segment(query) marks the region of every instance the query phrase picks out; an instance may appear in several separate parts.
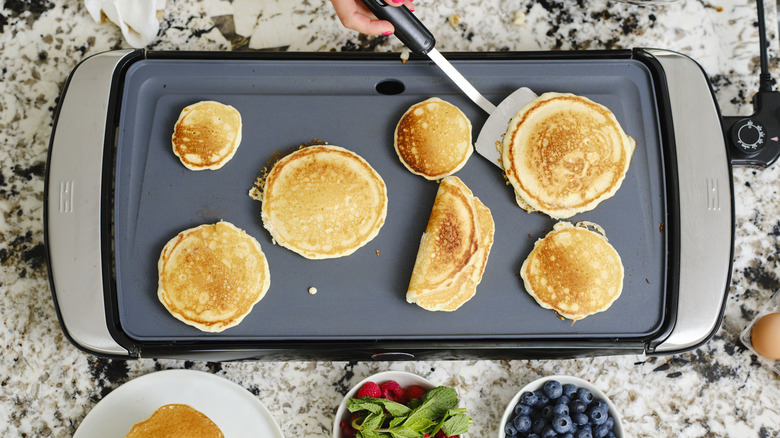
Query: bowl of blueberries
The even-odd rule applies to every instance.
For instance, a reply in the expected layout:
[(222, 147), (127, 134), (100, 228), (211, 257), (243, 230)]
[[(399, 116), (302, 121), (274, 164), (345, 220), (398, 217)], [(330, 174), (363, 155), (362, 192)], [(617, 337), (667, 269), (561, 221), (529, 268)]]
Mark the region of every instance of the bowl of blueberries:
[(604, 393), (592, 384), (582, 379), (570, 376), (557, 376), (540, 378), (521, 389), (509, 403), (502, 417), (498, 438), (539, 438), (550, 437), (573, 438), (621, 438), (623, 434), (620, 416), (614, 405)]

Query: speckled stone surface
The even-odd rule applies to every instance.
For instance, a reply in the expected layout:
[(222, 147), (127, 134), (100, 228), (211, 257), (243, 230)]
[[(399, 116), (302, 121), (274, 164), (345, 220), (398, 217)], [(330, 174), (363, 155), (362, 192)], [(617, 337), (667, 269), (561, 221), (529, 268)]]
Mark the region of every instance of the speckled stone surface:
[[(621, 411), (627, 436), (644, 437), (780, 437), (780, 378), (739, 343), (739, 334), (757, 310), (780, 286), (780, 164), (766, 170), (734, 169), (736, 227), (733, 271), (723, 323), (710, 342), (691, 352), (665, 357), (623, 356), (541, 361), (306, 362), (240, 362), (220, 363), (165, 360), (105, 360), (79, 351), (62, 335), (48, 285), (43, 237), (43, 187), (48, 143), (59, 92), (72, 68), (87, 55), (126, 46), (117, 27), (109, 23), (94, 23), (79, 0), (12, 0), (0, 12), (0, 319), (0, 435), (7, 437), (71, 437), (90, 410), (110, 391), (135, 377), (167, 368), (192, 368), (220, 375), (245, 387), (267, 407), (287, 437), (328, 437), (336, 407), (350, 386), (374, 372), (391, 369), (415, 372), (436, 383), (456, 387), (474, 420), (471, 437), (497, 437), (498, 419), (515, 392), (535, 378), (551, 374), (570, 374), (591, 381), (608, 394)], [(688, 0), (665, 6), (643, 6), (603, 0), (416, 0), (417, 15), (433, 30), (441, 51), (467, 51), (630, 48), (639, 46), (673, 49), (695, 58), (709, 74), (724, 115), (751, 114), (750, 100), (758, 85), (758, 42), (755, 4), (748, 0)], [(340, 26), (329, 2), (274, 0), (192, 1), (168, 0), (159, 35), (148, 47), (157, 50), (247, 50), (277, 48), (296, 51), (399, 51), (402, 45), (392, 37), (363, 37)], [(777, 27), (770, 26), (771, 71), (779, 75)], [(766, 5), (768, 23), (776, 23), (775, 5)]]

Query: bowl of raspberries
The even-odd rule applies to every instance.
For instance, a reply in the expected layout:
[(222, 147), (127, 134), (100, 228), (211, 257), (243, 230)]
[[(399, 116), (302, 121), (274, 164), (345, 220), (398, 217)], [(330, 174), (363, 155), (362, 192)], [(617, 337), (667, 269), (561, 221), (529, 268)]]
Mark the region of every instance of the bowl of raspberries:
[(413, 373), (398, 371), (386, 371), (370, 376), (357, 384), (346, 394), (335, 415), (332, 434), (334, 438), (359, 438), (364, 437), (379, 438), (403, 436), (426, 438), (465, 438), (472, 420), (458, 404), (458, 396), (453, 388), (435, 385), (426, 379)]
[(573, 438), (622, 438), (623, 432), (620, 416), (614, 405), (602, 391), (585, 380), (569, 376), (548, 376), (532, 382), (518, 392), (508, 405), (503, 415), (498, 435), (499, 438), (535, 438), (550, 437)]

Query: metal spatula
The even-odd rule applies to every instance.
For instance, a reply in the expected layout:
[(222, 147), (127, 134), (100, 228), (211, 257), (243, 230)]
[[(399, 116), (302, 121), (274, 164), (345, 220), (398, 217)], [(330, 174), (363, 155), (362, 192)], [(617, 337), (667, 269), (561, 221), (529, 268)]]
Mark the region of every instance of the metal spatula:
[(530, 88), (519, 88), (512, 93), (497, 106), (490, 102), (435, 49), (435, 39), (431, 32), (419, 21), (415, 15), (404, 6), (396, 7), (389, 6), (382, 0), (361, 0), (377, 17), (391, 22), (395, 28), (394, 34), (413, 52), (420, 55), (427, 55), (472, 101), (490, 115), (481, 129), (475, 144), (476, 151), (493, 164), (501, 167), (501, 157), (496, 147), (496, 143), (506, 131), (510, 120), (522, 107), (538, 97)]

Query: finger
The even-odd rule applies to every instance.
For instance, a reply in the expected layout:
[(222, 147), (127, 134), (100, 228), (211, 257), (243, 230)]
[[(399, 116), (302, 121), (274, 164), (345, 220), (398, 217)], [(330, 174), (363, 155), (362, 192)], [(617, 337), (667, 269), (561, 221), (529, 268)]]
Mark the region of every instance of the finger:
[(369, 16), (356, 11), (344, 15), (344, 16), (339, 15), (339, 18), (343, 25), (348, 28), (369, 35), (389, 35), (394, 32), (394, 28), (392, 24), (387, 21), (376, 19), (373, 15)]

